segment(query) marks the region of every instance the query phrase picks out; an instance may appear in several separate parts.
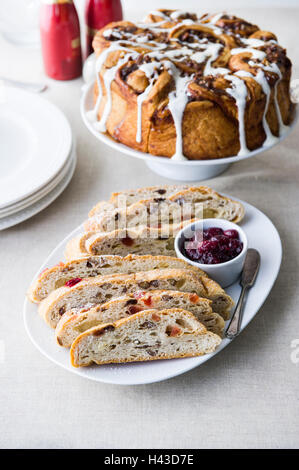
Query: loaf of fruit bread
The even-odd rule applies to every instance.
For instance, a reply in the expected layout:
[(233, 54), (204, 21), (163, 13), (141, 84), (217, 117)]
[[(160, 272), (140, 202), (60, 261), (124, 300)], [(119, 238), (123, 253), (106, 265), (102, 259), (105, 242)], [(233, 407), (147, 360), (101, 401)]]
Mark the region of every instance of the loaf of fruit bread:
[(120, 297), (112, 300), (106, 303), (92, 308), (86, 311), (84, 308), (79, 314), (67, 313), (63, 315), (56, 328), (55, 333), (58, 345), (69, 348), (78, 335), (89, 329), (102, 323), (111, 323), (143, 310), (150, 309), (155, 309), (160, 310), (172, 308), (181, 308), (194, 314), (197, 319), (210, 331), (222, 337), (225, 322), (219, 314), (212, 312), (211, 301), (207, 299), (200, 298), (195, 294), (177, 291), (165, 291), (160, 291), (140, 292)]
[(71, 347), (71, 364), (76, 367), (92, 365), (94, 363), (99, 364), (131, 362), (198, 356), (213, 352), (221, 342), (221, 337), (209, 331), (198, 321), (194, 315), (180, 308), (172, 309), (158, 310), (152, 309), (143, 311), (112, 323), (108, 323), (89, 329), (77, 337)]
[(45, 298), (54, 290), (65, 285), (71, 286), (85, 278), (93, 277), (101, 275), (120, 274), (129, 274), (141, 271), (148, 271), (156, 269), (177, 268), (190, 270), (202, 276), (206, 274), (200, 269), (187, 263), (179, 258), (167, 256), (137, 255), (128, 255), (125, 257), (114, 255), (104, 255), (100, 256), (92, 256), (76, 259), (66, 263), (61, 262), (53, 267), (44, 270), (33, 283), (28, 292), (29, 300), (35, 303), (38, 303)]
[(40, 314), (51, 327), (55, 328), (62, 315), (70, 310), (75, 309), (87, 308), (104, 303), (111, 299), (125, 294), (134, 293), (139, 290), (143, 291), (156, 290), (173, 290), (194, 293), (201, 297), (207, 298), (212, 300), (212, 310), (222, 315), (225, 320), (229, 317), (229, 313), (233, 304), (232, 300), (216, 282), (205, 276), (199, 276), (191, 271), (183, 269), (159, 269), (151, 271), (140, 272), (133, 274), (117, 274), (109, 276), (100, 276), (83, 280), (72, 287), (62, 287), (54, 291), (45, 299), (40, 303), (38, 309)]
[(207, 187), (193, 187), (175, 193), (167, 198), (164, 196), (140, 200), (130, 205), (109, 209), (105, 205), (105, 210), (99, 212), (85, 222), (84, 227), (86, 231), (101, 231), (105, 232), (123, 228), (141, 225), (154, 227), (158, 227), (164, 224), (177, 224), (182, 220), (196, 218), (222, 218), (236, 223), (241, 221), (244, 215), (244, 209), (241, 203), (222, 196), (213, 190)]
[(184, 221), (178, 224), (166, 225), (160, 228), (152, 228), (141, 226), (137, 228), (116, 230), (111, 232), (104, 233), (100, 232), (89, 232), (81, 234), (73, 238), (67, 243), (64, 255), (68, 261), (74, 259), (88, 256), (89, 254), (96, 255), (112, 254), (113, 255), (125, 256), (129, 254), (138, 254), (143, 255), (145, 254), (157, 256), (158, 255), (175, 256), (174, 243), (174, 238), (179, 231), (187, 224), (195, 222), (196, 218), (189, 221)]

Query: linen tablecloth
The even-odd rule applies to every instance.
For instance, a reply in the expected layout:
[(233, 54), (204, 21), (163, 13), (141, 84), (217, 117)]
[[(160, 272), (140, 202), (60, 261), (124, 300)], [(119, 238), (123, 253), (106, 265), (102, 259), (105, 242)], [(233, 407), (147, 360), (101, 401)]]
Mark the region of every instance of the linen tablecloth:
[[(78, 162), (74, 177), (65, 192), (49, 207), (28, 221), (0, 233), (0, 359), (0, 447), (21, 448), (74, 448), (79, 447), (98, 448), (146, 448), (247, 447), (296, 448), (299, 443), (299, 354), (291, 347), (299, 337), (298, 215), (299, 203), (299, 125), (283, 143), (259, 156), (235, 164), (219, 177), (205, 182), (213, 188), (244, 200), (262, 210), (275, 224), (282, 238), (283, 258), (280, 274), (267, 300), (247, 329), (220, 354), (200, 367), (179, 377), (152, 385), (124, 387), (91, 382), (63, 370), (41, 355), (31, 343), (24, 329), (22, 310), (25, 293), (33, 276), (49, 252), (72, 230), (84, 220), (89, 210), (98, 200), (107, 198), (110, 192), (126, 188), (168, 183), (165, 179), (151, 172), (143, 162), (119, 154), (97, 141), (82, 124), (79, 109), (82, 81), (57, 82), (46, 79), (49, 87), (44, 96), (60, 107), (69, 119), (77, 140)], [(286, 46), (293, 63), (293, 78), (299, 77), (298, 9), (233, 10), (264, 29), (276, 32), (281, 44)], [(16, 48), (0, 39), (0, 75), (35, 81), (44, 79), (40, 50)]]

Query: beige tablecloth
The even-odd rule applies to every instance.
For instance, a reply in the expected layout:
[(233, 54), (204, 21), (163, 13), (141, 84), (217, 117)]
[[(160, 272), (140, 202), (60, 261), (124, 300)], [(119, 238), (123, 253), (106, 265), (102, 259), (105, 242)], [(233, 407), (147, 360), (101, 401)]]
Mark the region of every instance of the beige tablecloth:
[[(299, 336), (298, 246), (299, 170), (299, 126), (282, 144), (259, 156), (233, 165), (226, 173), (206, 184), (249, 202), (267, 214), (277, 227), (283, 242), (283, 262), (278, 280), (261, 310), (245, 331), (223, 352), (200, 367), (184, 375), (165, 382), (144, 386), (122, 387), (91, 382), (63, 370), (41, 355), (30, 342), (23, 325), (22, 308), (25, 292), (33, 276), (45, 258), (58, 242), (84, 219), (89, 209), (99, 199), (106, 198), (112, 190), (169, 182), (154, 174), (141, 162), (116, 153), (98, 142), (83, 126), (79, 112), (81, 80), (65, 83), (48, 80), (49, 88), (44, 96), (59, 106), (67, 114), (77, 138), (78, 164), (73, 180), (63, 194), (49, 207), (28, 221), (0, 233), (1, 294), (0, 311), (0, 447), (92, 447), (154, 447), (171, 448), (222, 447), (298, 447), (299, 439), (298, 401), (299, 381), (299, 363), (291, 361), (291, 342)], [(293, 78), (299, 77), (299, 60), (298, 37), (299, 10), (249, 10), (240, 13), (263, 28), (275, 31), (282, 44), (287, 47), (294, 64)], [(44, 78), (39, 51), (14, 47), (0, 39), (0, 75), (37, 81)]]

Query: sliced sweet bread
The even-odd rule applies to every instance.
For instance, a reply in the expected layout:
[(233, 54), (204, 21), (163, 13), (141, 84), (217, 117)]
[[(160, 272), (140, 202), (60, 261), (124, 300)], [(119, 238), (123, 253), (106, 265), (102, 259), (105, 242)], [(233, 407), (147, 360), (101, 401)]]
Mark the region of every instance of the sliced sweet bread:
[(111, 299), (130, 293), (134, 294), (138, 290), (146, 291), (153, 290), (174, 290), (194, 293), (201, 297), (207, 298), (212, 300), (212, 309), (227, 319), (230, 311), (233, 304), (232, 300), (216, 282), (205, 276), (199, 276), (195, 273), (191, 271), (183, 269), (162, 269), (132, 274), (117, 274), (109, 276), (100, 276), (83, 280), (72, 287), (62, 287), (54, 291), (45, 299), (39, 305), (39, 313), (52, 328), (56, 327), (58, 322), (63, 314), (72, 309), (90, 308), (92, 306), (104, 303)]
[(141, 200), (127, 207), (117, 208), (99, 213), (85, 222), (84, 227), (86, 231), (99, 231), (106, 232), (123, 228), (135, 227), (140, 225), (154, 227), (158, 227), (164, 224), (176, 224), (183, 220), (189, 221), (193, 218), (223, 218), (234, 222), (238, 222), (244, 217), (244, 207), (238, 202), (232, 200), (217, 193), (211, 189), (206, 187), (200, 187), (196, 188), (192, 188), (179, 192), (168, 198), (163, 197)]
[(116, 230), (141, 226), (156, 228), (167, 225), (179, 224), (182, 220), (189, 224), (191, 219), (196, 218), (200, 219), (203, 217), (202, 204), (195, 205), (189, 204), (181, 205), (168, 199), (162, 198), (158, 198), (139, 201), (125, 208), (115, 208), (111, 211), (107, 211), (100, 213), (89, 219), (83, 224), (86, 231), (93, 231), (108, 232)]
[(245, 212), (244, 206), (240, 202), (229, 198), (218, 193), (209, 187), (202, 186), (200, 187), (191, 187), (187, 189), (183, 189), (179, 192), (170, 196), (169, 199), (173, 202), (175, 202), (181, 205), (186, 204), (202, 204), (203, 210), (203, 218), (220, 218), (228, 220), (235, 223), (239, 223), (243, 219)]
[(102, 212), (106, 210), (110, 210), (114, 207), (119, 207), (122, 205), (126, 205), (128, 206), (137, 202), (144, 199), (148, 199), (164, 197), (166, 198), (178, 192), (188, 189), (191, 185), (163, 185), (159, 186), (146, 187), (130, 190), (126, 190), (119, 192), (115, 192), (111, 194), (109, 201), (101, 201), (97, 203), (89, 213), (89, 217), (92, 217), (98, 213)]
[(68, 260), (72, 260), (74, 259), (88, 256), (88, 254), (86, 248), (86, 241), (90, 238), (95, 234), (100, 235), (99, 233), (93, 232), (87, 232), (78, 235), (72, 239), (68, 241), (65, 250), (64, 255), (67, 261)]
[(207, 299), (200, 298), (195, 294), (177, 291), (151, 291), (149, 292), (141, 292), (120, 297), (77, 314), (69, 313), (64, 314), (58, 324), (55, 333), (58, 344), (64, 347), (70, 347), (72, 343), (78, 335), (89, 329), (102, 323), (110, 323), (129, 316), (143, 310), (150, 309), (155, 309), (160, 310), (172, 308), (181, 308), (193, 313), (198, 320), (210, 331), (222, 337), (225, 322), (219, 314), (212, 312), (211, 301)]
[(208, 330), (190, 312), (177, 308), (172, 309), (158, 310), (153, 309), (140, 312), (112, 323), (108, 323), (89, 329), (77, 337), (71, 347), (71, 362), (74, 367), (87, 366), (95, 363), (97, 364), (118, 363), (198, 356), (213, 352), (221, 342), (221, 338)]
[[(67, 260), (69, 261), (73, 259), (84, 257), (89, 254), (96, 255), (112, 254), (121, 256), (125, 256), (129, 254), (138, 254), (143, 255), (145, 254), (157, 256), (158, 255), (175, 256), (174, 243), (174, 236), (190, 221), (184, 221), (178, 224), (166, 225), (160, 228), (141, 227), (124, 230), (117, 230), (105, 233), (99, 232), (90, 232), (82, 234), (76, 237), (68, 242), (64, 253)], [(191, 223), (197, 220), (192, 218)]]
[(118, 273), (123, 273), (128, 274), (140, 271), (148, 271), (156, 269), (177, 268), (190, 270), (200, 275), (205, 275), (205, 273), (197, 267), (190, 265), (183, 260), (175, 257), (143, 255), (129, 255), (122, 257), (115, 255), (104, 255), (102, 256), (90, 256), (73, 260), (67, 263), (60, 263), (54, 267), (44, 270), (31, 286), (28, 292), (28, 296), (31, 301), (37, 303), (44, 299), (54, 290), (65, 285), (66, 283), (90, 277), (94, 277), (100, 275), (108, 275)]
[(136, 229), (118, 230), (104, 234), (102, 233), (96, 233), (87, 239), (85, 243), (86, 252), (94, 255), (105, 254), (114, 254), (122, 256), (126, 256), (128, 254), (149, 254), (155, 256), (160, 255), (175, 256), (174, 241), (175, 235), (163, 236), (161, 229), (150, 229), (146, 227)]

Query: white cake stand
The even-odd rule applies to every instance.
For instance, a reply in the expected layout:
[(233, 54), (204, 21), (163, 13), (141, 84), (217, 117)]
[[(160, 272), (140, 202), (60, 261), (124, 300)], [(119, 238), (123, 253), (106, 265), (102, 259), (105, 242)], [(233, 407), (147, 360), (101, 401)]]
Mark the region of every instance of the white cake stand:
[(294, 126), (297, 118), (297, 112), (287, 131), (274, 145), (268, 146), (264, 146), (244, 156), (234, 156), (227, 158), (208, 160), (198, 160), (174, 161), (168, 158), (155, 156), (135, 150), (123, 144), (116, 142), (110, 137), (94, 129), (92, 123), (87, 119), (87, 112), (93, 109), (93, 83), (89, 83), (83, 87), (83, 91), (80, 104), (81, 116), (86, 126), (93, 135), (99, 140), (103, 142), (117, 151), (121, 152), (129, 156), (144, 160), (149, 168), (156, 173), (164, 177), (180, 181), (199, 181), (208, 179), (217, 176), (223, 172), (233, 163), (252, 157), (269, 149), (281, 141), (290, 133)]

